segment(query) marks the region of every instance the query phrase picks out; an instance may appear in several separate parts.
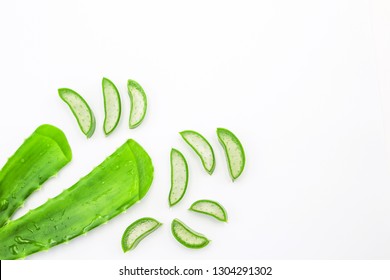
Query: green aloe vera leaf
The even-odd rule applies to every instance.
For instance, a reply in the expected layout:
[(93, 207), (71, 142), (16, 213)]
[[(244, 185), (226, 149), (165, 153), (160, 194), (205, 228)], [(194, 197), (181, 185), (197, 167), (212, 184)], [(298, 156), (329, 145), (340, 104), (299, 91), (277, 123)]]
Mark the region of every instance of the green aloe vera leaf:
[(226, 210), (225, 209), (221, 204), (215, 201), (202, 199), (197, 201), (193, 203), (189, 209), (191, 211), (197, 212), (200, 213), (213, 217), (218, 220), (223, 222), (227, 222), (228, 219)]
[(195, 231), (178, 219), (174, 219), (171, 224), (171, 230), (173, 235), (176, 240), (184, 246), (188, 248), (195, 249), (199, 249), (204, 247), (208, 245), (210, 241), (209, 239), (208, 239), (202, 234)]
[(171, 207), (177, 204), (184, 196), (187, 190), (189, 174), (187, 161), (181, 152), (176, 149), (172, 148), (170, 153), (171, 175), (171, 185), (168, 200)]
[(58, 91), (60, 98), (68, 105), (76, 119), (81, 130), (89, 139), (93, 135), (96, 126), (96, 122), (95, 117), (90, 107), (83, 97), (79, 94), (73, 90), (68, 88), (59, 88)]
[(18, 219), (11, 222), (0, 230), (0, 259), (19, 259), (40, 251), (46, 250), (56, 245), (66, 242), (91, 230), (123, 212), (139, 200), (139, 174), (136, 160), (129, 143), (130, 139), (88, 174), (71, 187), (56, 197), (48, 200), (47, 202)]
[(147, 98), (145, 92), (138, 82), (129, 79), (127, 84), (129, 96), (130, 97), (131, 105), (130, 115), (129, 122), (129, 126), (131, 129), (135, 128), (139, 126), (143, 120), (146, 114), (147, 108)]
[(245, 153), (242, 145), (239, 139), (230, 131), (224, 128), (217, 128), (217, 135), (220, 142), (225, 152), (227, 160), (229, 172), (231, 177), (233, 181), (239, 177), (242, 173), (244, 169), (245, 165)]
[(104, 106), (105, 116), (103, 128), (106, 135), (111, 134), (117, 126), (119, 122), (121, 114), (121, 101), (118, 89), (112, 81), (104, 77), (102, 81), (102, 86), (104, 101)]
[(46, 124), (38, 127), (24, 142), (17, 150), (12, 157), (10, 157), (0, 172), (0, 227), (5, 225), (15, 212), (33, 192), (40, 188), (43, 183), (48, 179), (53, 176), (72, 159), (72, 152), (64, 133), (59, 129), (51, 125)]
[(211, 175), (213, 172), (215, 168), (215, 159), (214, 152), (211, 145), (210, 144), (206, 139), (206, 138), (199, 133), (195, 131), (189, 130), (184, 131), (180, 132), (180, 134), (187, 144), (194, 150), (201, 160), (203, 166), (207, 172)]
[(152, 183), (154, 175), (154, 169), (151, 158), (148, 154), (143, 148), (143, 147), (134, 140), (131, 139), (127, 142), (135, 157), (138, 168), (139, 176), (139, 199), (141, 199), (145, 196), (149, 189)]
[(154, 219), (149, 217), (145, 217), (137, 220), (127, 227), (123, 234), (121, 242), (123, 251), (126, 252), (135, 249), (140, 242), (147, 236), (159, 228), (163, 224)]

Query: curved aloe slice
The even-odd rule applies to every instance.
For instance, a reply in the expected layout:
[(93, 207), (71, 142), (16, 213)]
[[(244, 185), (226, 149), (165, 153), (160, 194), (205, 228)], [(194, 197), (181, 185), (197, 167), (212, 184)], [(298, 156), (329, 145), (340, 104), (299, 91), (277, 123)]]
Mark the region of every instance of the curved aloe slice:
[(0, 229), (0, 259), (18, 259), (40, 251), (45, 250), (79, 236), (104, 223), (124, 211), (139, 200), (139, 187), (142, 182), (135, 157), (129, 144), (133, 140), (129, 140), (98, 166), (90, 173), (64, 192), (23, 216)]
[(118, 90), (112, 81), (104, 77), (102, 81), (102, 86), (104, 101), (104, 106), (105, 116), (103, 128), (106, 135), (110, 134), (117, 126), (120, 119), (121, 111), (121, 101), (120, 96)]
[(81, 130), (89, 139), (94, 133), (96, 124), (94, 115), (91, 109), (83, 97), (76, 92), (70, 89), (66, 88), (59, 88), (58, 91), (59, 95), (64, 102), (68, 105), (76, 119)]
[(215, 168), (215, 159), (214, 152), (211, 146), (207, 140), (200, 134), (197, 132), (189, 130), (185, 131), (179, 132), (182, 137), (191, 147), (197, 154), (200, 158), (202, 162), (203, 166), (210, 175), (212, 174)]
[(230, 131), (226, 129), (222, 128), (218, 128), (217, 133), (219, 140), (225, 152), (227, 159), (229, 171), (233, 181), (239, 177), (243, 171), (245, 166), (245, 155), (244, 150), (238, 138)]
[(177, 241), (183, 245), (188, 248), (195, 249), (199, 249), (204, 247), (208, 245), (210, 241), (202, 234), (198, 233), (190, 228), (178, 219), (174, 219), (172, 222), (171, 226), (171, 230), (174, 237)]
[(188, 166), (186, 160), (181, 152), (173, 148), (170, 155), (171, 171), (171, 186), (169, 196), (169, 206), (173, 206), (179, 202), (183, 197), (186, 191), (188, 183)]
[(4, 225), (13, 214), (23, 203), (30, 194), (36, 190), (49, 178), (53, 176), (72, 159), (72, 154), (71, 149), (65, 136), (61, 130), (51, 125), (42, 125), (35, 130), (30, 137), (25, 140), (12, 157), (10, 157), (5, 165), (0, 172), (0, 227)]
[(211, 216), (221, 221), (226, 222), (227, 222), (227, 213), (223, 206), (217, 202), (209, 200), (199, 200), (195, 202), (194, 202), (189, 209), (189, 210)]
[(127, 84), (128, 90), (129, 95), (131, 103), (131, 107), (129, 123), (129, 127), (131, 128), (135, 128), (140, 125), (144, 118), (147, 110), (147, 98), (145, 93), (143, 89), (136, 81), (132, 80), (129, 79)]
[(123, 235), (122, 240), (122, 248), (124, 252), (134, 249), (139, 243), (142, 240), (162, 225), (161, 223), (156, 220), (152, 218), (142, 218), (134, 222), (128, 227), (126, 229)]

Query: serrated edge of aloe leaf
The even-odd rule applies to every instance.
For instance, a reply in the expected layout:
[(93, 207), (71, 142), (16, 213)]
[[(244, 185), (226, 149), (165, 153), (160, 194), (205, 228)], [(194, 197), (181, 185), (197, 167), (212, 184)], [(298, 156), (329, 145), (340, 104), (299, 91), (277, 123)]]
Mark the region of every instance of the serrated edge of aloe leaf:
[[(189, 176), (189, 172), (188, 165), (186, 159), (182, 153), (178, 150), (172, 147), (170, 155), (171, 176), (171, 186), (168, 199), (170, 207), (174, 206), (175, 205), (181, 201), (185, 194), (188, 186)], [(186, 174), (186, 179), (184, 189), (181, 195), (177, 201), (173, 203), (171, 203), (171, 195), (174, 187), (173, 182), (173, 177), (174, 173), (173, 166), (173, 154), (174, 152), (178, 153), (178, 154), (183, 160), (185, 166)]]
[[(103, 124), (103, 128), (105, 135), (108, 135), (113, 132), (118, 125), (121, 115), (121, 100), (119, 92), (117, 88), (113, 82), (110, 79), (103, 77), (102, 82), (102, 87), (104, 103), (104, 110), (105, 116)], [(116, 94), (119, 111), (117, 114), (116, 122), (115, 123), (111, 130), (107, 131), (106, 130), (107, 112), (107, 106), (105, 88), (104, 86), (105, 82), (108, 82), (113, 88)]]
[[(132, 129), (137, 127), (141, 124), (144, 119), (146, 115), (148, 105), (146, 93), (145, 92), (139, 83), (134, 80), (128, 79), (127, 84), (128, 93), (129, 95), (131, 104), (129, 122), (129, 128)], [(142, 116), (138, 122), (134, 124), (131, 123), (132, 117), (132, 113), (135, 108), (133, 97), (133, 94), (130, 88), (130, 87), (134, 87), (135, 88), (141, 93), (145, 108), (144, 108)]]
[[(215, 201), (204, 199), (200, 199), (202, 200), (198, 200), (193, 203), (188, 210), (199, 213), (207, 215), (212, 217), (220, 221), (224, 222), (228, 222), (228, 217), (226, 209), (219, 203)], [(224, 218), (221, 219), (221, 218), (215, 215), (210, 212), (203, 211), (192, 208), (197, 204), (202, 202), (212, 204), (218, 207), (222, 211)]]
[[(219, 141), (223, 148), (226, 156), (226, 158), (228, 165), (229, 173), (233, 181), (237, 179), (242, 173), (245, 167), (246, 159), (245, 152), (243, 147), (240, 141), (236, 135), (229, 130), (225, 128), (217, 128), (217, 134)], [(222, 132), (228, 134), (234, 141), (238, 145), (243, 156), (243, 162), (240, 168), (240, 169), (239, 173), (235, 176), (233, 175), (232, 168), (232, 164), (230, 160), (228, 149), (226, 145), (220, 136), (220, 132)]]
[[(92, 110), (89, 105), (86, 101), (80, 94), (73, 90), (69, 88), (59, 88), (58, 91), (60, 98), (67, 104), (75, 118), (81, 131), (89, 138), (93, 135), (94, 131), (95, 131), (96, 123), (95, 117)], [(90, 122), (91, 122), (90, 128), (88, 131), (84, 131), (80, 121), (76, 112), (72, 104), (68, 103), (67, 100), (64, 99), (62, 95), (64, 91), (70, 92), (76, 96), (85, 104), (87, 108), (91, 118)]]
[[(179, 132), (179, 133), (183, 139), (195, 152), (199, 157), (205, 170), (211, 175), (213, 173), (216, 164), (214, 151), (211, 145), (204, 136), (197, 132), (192, 130), (186, 130)], [(210, 170), (206, 167), (204, 158), (196, 148), (186, 139), (185, 134), (187, 134), (188, 133), (192, 133), (197, 135), (198, 136), (207, 144), (211, 151), (212, 157), (212, 166), (211, 166)]]
[[(171, 226), (171, 230), (172, 234), (177, 241), (184, 246), (191, 249), (200, 249), (205, 247), (209, 244), (211, 240), (208, 239), (205, 235), (198, 232), (197, 232), (185, 224), (180, 220), (176, 218), (173, 220), (172, 221)], [(180, 237), (176, 234), (175, 229), (174, 231), (175, 224), (179, 224), (177, 225), (181, 226), (191, 234), (196, 236), (205, 240), (205, 242), (200, 245), (194, 245), (190, 243), (186, 242)]]
[[(139, 219), (135, 221), (130, 225), (126, 228), (122, 236), (121, 243), (123, 252), (127, 252), (136, 248), (141, 241), (146, 237), (163, 225), (163, 224), (156, 220), (156, 219), (149, 217), (145, 217)], [(138, 226), (141, 223), (145, 221), (152, 221), (156, 223), (157, 224), (147, 231), (143, 233), (138, 237), (135, 239), (131, 246), (128, 246), (127, 240), (129, 236), (129, 231), (134, 228)]]

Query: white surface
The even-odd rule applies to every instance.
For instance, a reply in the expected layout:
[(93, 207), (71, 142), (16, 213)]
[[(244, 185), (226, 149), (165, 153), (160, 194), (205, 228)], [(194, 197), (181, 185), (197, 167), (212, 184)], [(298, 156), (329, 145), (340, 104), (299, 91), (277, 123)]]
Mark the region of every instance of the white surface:
[[(32, 256), (27, 259), (277, 259), (390, 258), (390, 204), (389, 171), (386, 167), (384, 126), (379, 94), (372, 29), (371, 6), (369, 0), (285, 1), (196, 1), (191, 4), (180, 1), (95, 1), (10, 1), (3, 3), (0, 12), (1, 39), (0, 52), (1, 101), (0, 106), (0, 164), (4, 164), (6, 160), (39, 124), (50, 123), (63, 128), (75, 153), (73, 161), (39, 191), (32, 195), (18, 216), (39, 205), (77, 181), (130, 137), (140, 142), (152, 156), (155, 167), (155, 180), (147, 197), (140, 203), (108, 223), (69, 243)], [(56, 94), (59, 87), (69, 87), (83, 95), (94, 111), (97, 119), (97, 130), (91, 140), (86, 140), (69, 110)], [(216, 127), (225, 127), (236, 133), (246, 149), (247, 165), (241, 177), (233, 184), (229, 177), (224, 156), (215, 134)], [(187, 194), (177, 206), (169, 209), (167, 199), (170, 184), (169, 155), (171, 147), (179, 148), (187, 158), (191, 174)], [(116, 83), (123, 101), (122, 118), (115, 132), (107, 138), (102, 132), (103, 110), (101, 79), (104, 75)], [(152, 216), (165, 224), (141, 243), (135, 251), (122, 254), (120, 243), (121, 234), (132, 221), (144, 216)], [(196, 154), (184, 143), (178, 132), (185, 129), (193, 129), (203, 134), (214, 147), (217, 162), (214, 173), (211, 177), (205, 172)], [(125, 83), (128, 78), (137, 80), (145, 89), (149, 103), (147, 116), (141, 126), (133, 130), (128, 130), (129, 104)], [(176, 216), (213, 241), (203, 250), (191, 251), (178, 244), (170, 234), (170, 222)], [(229, 212), (229, 224), (223, 224), (186, 210), (196, 199), (207, 198), (219, 201)]]

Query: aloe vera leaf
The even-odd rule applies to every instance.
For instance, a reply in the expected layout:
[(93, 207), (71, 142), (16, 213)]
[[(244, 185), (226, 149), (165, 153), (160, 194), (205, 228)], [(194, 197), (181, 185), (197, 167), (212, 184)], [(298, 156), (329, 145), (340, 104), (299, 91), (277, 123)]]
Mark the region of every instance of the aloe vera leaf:
[(68, 105), (76, 119), (78, 123), (79, 127), (84, 134), (89, 138), (93, 135), (96, 127), (96, 122), (95, 117), (90, 107), (83, 97), (79, 94), (73, 90), (68, 88), (59, 88), (58, 91), (60, 98)]
[(113, 218), (127, 209), (139, 200), (139, 174), (135, 158), (128, 140), (97, 167), (71, 187), (52, 199), (18, 219), (11, 222), (0, 230), (0, 259), (19, 259), (39, 251), (46, 250), (56, 245), (63, 243), (83, 234)]
[(135, 128), (140, 125), (144, 118), (146, 114), (147, 108), (147, 98), (145, 92), (138, 82), (129, 79), (127, 84), (129, 96), (130, 97), (131, 105), (130, 115), (129, 122), (129, 126), (131, 129)]
[(141, 199), (145, 196), (149, 189), (152, 183), (154, 175), (154, 169), (151, 158), (141, 145), (131, 139), (127, 142), (135, 157), (138, 169), (139, 175), (139, 199)]
[(121, 114), (121, 101), (118, 89), (112, 81), (104, 77), (102, 81), (102, 86), (104, 101), (104, 106), (105, 116), (103, 128), (106, 135), (111, 134), (117, 126), (119, 122)]
[(127, 227), (123, 234), (121, 242), (123, 251), (126, 252), (135, 249), (140, 242), (146, 237), (159, 228), (163, 224), (154, 219), (149, 217), (145, 217), (137, 220)]
[(24, 202), (29, 195), (38, 189), (49, 178), (53, 176), (72, 159), (72, 151), (64, 134), (60, 129), (48, 124), (39, 126), (30, 137), (25, 140), (12, 157), (10, 157), (0, 172), (0, 227), (5, 225), (13, 214)]

